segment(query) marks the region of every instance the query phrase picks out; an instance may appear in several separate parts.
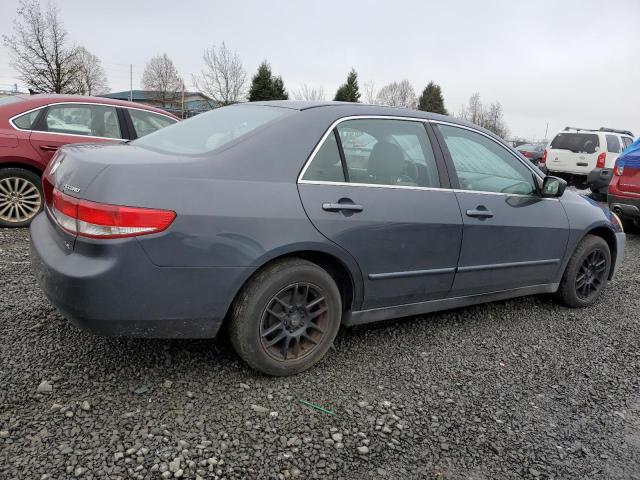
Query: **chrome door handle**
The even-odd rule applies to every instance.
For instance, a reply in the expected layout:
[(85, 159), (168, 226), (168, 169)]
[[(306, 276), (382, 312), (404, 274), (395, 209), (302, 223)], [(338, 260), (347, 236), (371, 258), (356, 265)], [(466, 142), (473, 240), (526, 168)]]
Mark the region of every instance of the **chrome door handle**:
[(322, 209), (326, 211), (334, 212), (341, 211), (348, 211), (359, 212), (364, 210), (362, 205), (343, 203), (322, 203)]
[(466, 211), (466, 215), (469, 217), (480, 218), (491, 218), (495, 215), (490, 211), (485, 208), (479, 207), (476, 209), (470, 209)]
[(41, 150), (48, 151), (56, 151), (60, 148), (57, 146), (45, 145), (41, 145), (40, 148)]

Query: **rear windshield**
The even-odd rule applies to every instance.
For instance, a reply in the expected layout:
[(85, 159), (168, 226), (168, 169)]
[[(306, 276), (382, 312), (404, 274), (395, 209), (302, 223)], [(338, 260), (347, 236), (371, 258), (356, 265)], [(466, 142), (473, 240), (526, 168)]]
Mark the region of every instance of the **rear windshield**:
[(0, 106), (8, 104), (13, 103), (19, 102), (24, 100), (22, 97), (18, 96), (6, 96), (8, 97), (4, 97), (0, 98)]
[(597, 134), (576, 133), (558, 133), (549, 146), (552, 149), (557, 149), (568, 150), (577, 153), (583, 153), (590, 154), (595, 153), (600, 146), (598, 136)]
[(156, 149), (175, 154), (201, 154), (215, 150), (248, 133), (286, 114), (289, 110), (281, 108), (259, 106), (237, 105), (235, 106), (223, 107), (204, 113), (162, 129), (136, 140), (132, 144)]

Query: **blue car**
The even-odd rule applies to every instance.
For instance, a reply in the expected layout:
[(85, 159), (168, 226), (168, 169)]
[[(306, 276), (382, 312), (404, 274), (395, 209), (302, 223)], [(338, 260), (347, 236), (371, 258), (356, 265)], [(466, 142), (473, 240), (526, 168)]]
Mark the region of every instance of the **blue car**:
[(51, 302), (73, 323), (102, 335), (154, 337), (214, 337), (224, 323), (237, 353), (251, 366), (269, 375), (289, 375), (305, 370), (320, 360), (330, 347), (341, 325), (348, 326), (534, 294), (553, 293), (568, 307), (586, 307), (596, 302), (622, 261), (625, 239), (620, 220), (606, 208), (567, 190), (564, 180), (546, 176), (493, 134), (466, 121), (424, 112), (350, 103), (266, 102), (242, 104), (216, 109), (126, 144), (65, 146), (56, 155), (44, 175), (45, 209), (31, 224), (32, 257), (39, 282)]

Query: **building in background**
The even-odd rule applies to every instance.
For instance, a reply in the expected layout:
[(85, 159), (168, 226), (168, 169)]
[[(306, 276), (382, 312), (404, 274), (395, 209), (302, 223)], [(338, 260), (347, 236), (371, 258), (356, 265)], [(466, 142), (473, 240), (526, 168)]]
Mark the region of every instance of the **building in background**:
[(199, 92), (180, 92), (174, 97), (165, 102), (160, 92), (147, 90), (135, 90), (118, 92), (101, 95), (102, 97), (127, 101), (131, 101), (159, 108), (168, 111), (181, 118), (188, 118), (193, 116), (210, 110), (219, 106), (209, 97)]

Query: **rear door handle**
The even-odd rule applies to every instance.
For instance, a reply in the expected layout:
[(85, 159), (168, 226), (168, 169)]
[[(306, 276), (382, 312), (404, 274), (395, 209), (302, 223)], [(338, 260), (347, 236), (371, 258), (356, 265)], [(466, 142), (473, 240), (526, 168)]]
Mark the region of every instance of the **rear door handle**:
[(476, 209), (470, 209), (466, 211), (466, 215), (469, 217), (480, 218), (491, 218), (495, 215), (492, 212), (487, 209), (483, 207), (479, 207)]
[(48, 151), (56, 151), (60, 148), (58, 146), (46, 145), (41, 145), (40, 148), (41, 150)]
[(341, 211), (349, 211), (358, 212), (363, 211), (363, 205), (344, 203), (322, 203), (322, 209), (326, 211), (334, 212)]

